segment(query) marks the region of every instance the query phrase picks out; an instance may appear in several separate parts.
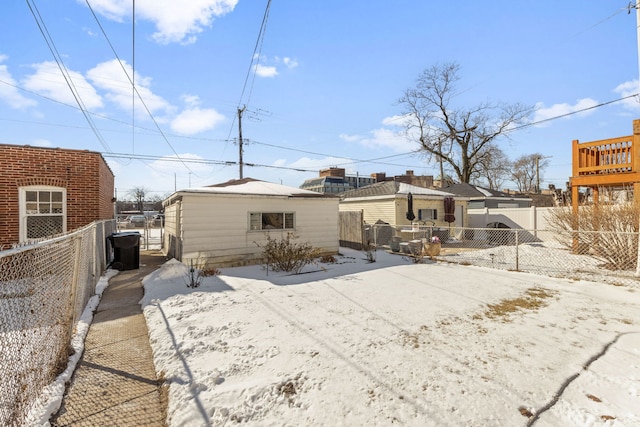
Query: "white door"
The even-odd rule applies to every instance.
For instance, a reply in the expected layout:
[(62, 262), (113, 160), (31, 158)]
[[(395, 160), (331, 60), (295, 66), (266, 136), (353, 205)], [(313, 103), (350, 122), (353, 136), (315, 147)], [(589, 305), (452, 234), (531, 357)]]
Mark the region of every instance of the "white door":
[(456, 205), (455, 208), (455, 221), (454, 223), (456, 227), (464, 227), (463, 215), (464, 213), (464, 206), (460, 205)]

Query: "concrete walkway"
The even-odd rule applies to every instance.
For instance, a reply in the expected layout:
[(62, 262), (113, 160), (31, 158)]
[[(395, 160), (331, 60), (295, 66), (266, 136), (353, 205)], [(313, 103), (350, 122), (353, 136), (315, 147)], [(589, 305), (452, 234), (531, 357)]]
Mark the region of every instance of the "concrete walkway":
[(51, 420), (51, 426), (165, 426), (166, 412), (166, 393), (156, 376), (146, 323), (139, 302), (143, 295), (141, 280), (168, 260), (158, 251), (141, 251), (140, 256), (140, 269), (123, 271), (110, 280), (95, 314), (85, 341), (85, 350), (65, 394), (60, 410)]

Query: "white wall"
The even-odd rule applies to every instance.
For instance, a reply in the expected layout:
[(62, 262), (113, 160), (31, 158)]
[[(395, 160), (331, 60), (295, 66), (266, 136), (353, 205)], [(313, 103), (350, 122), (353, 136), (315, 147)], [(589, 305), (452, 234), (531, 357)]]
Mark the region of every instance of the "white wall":
[[(363, 211), (363, 218), (366, 224), (373, 224), (380, 220), (393, 225), (410, 225), (412, 222), (406, 219), (407, 206), (407, 201), (406, 197), (388, 196), (386, 197), (372, 198), (367, 200), (362, 198), (358, 198), (350, 200), (341, 201), (339, 207), (339, 211)], [(443, 199), (434, 199), (422, 198), (416, 194), (413, 199), (413, 209), (416, 217), (419, 209), (436, 209), (438, 218), (434, 225), (445, 227), (450, 225), (443, 220), (445, 219)], [(467, 201), (456, 200), (456, 225), (461, 226), (469, 226), (465, 217)]]
[(373, 224), (380, 220), (384, 222), (394, 224), (396, 221), (396, 212), (395, 199), (391, 197), (369, 200), (358, 199), (349, 201), (343, 201), (339, 203), (339, 211), (363, 211), (363, 220), (369, 224)]
[(551, 211), (560, 208), (546, 207), (542, 208), (533, 206), (529, 208), (495, 208), (469, 209), (468, 212), (470, 227), (475, 228), (485, 228), (489, 223), (500, 222), (512, 228), (516, 228), (532, 230), (544, 230), (549, 229), (548, 216)]
[[(324, 253), (337, 253), (339, 249), (338, 220), (338, 198), (293, 198), (270, 196), (184, 194), (182, 201), (181, 216), (182, 260), (195, 259), (206, 259), (213, 266), (245, 265), (254, 262), (260, 257), (262, 250), (258, 245), (266, 242), (266, 230), (254, 231), (249, 230), (249, 212), (295, 212), (295, 234), (299, 237), (296, 242), (307, 242)], [(288, 230), (269, 230), (269, 236), (278, 239), (286, 237)]]

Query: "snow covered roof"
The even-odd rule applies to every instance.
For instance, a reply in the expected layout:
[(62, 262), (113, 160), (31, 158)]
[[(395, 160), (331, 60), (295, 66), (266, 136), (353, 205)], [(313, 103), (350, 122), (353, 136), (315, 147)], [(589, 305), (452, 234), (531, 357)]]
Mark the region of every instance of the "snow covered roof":
[(403, 183), (398, 183), (399, 187), (397, 193), (398, 194), (407, 194), (410, 192), (414, 195), (429, 195), (446, 197), (450, 196), (454, 196), (454, 194), (438, 190), (416, 186), (414, 185)]
[(232, 180), (226, 182), (209, 186), (184, 189), (176, 191), (171, 197), (177, 194), (197, 193), (204, 194), (224, 194), (247, 195), (277, 196), (296, 197), (319, 197), (332, 198), (336, 196), (323, 194), (316, 192), (269, 182), (258, 180), (251, 178), (246, 178), (242, 179)]
[(457, 184), (454, 184), (444, 188), (446, 190), (458, 195), (473, 198), (491, 198), (508, 199), (512, 200), (516, 199), (531, 200), (526, 197), (521, 195), (509, 194), (501, 191), (489, 189), (482, 187), (465, 183), (461, 183)]
[(390, 196), (391, 195), (401, 194), (405, 195), (410, 192), (413, 196), (418, 195), (432, 196), (436, 198), (441, 198), (454, 196), (454, 194), (434, 189), (422, 187), (395, 181), (384, 181), (342, 193), (341, 196), (343, 200), (346, 199), (368, 197)]

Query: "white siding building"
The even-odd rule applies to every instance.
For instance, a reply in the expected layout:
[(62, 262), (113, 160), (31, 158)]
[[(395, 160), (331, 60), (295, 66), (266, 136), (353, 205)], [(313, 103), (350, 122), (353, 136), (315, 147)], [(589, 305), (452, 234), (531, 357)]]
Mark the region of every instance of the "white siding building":
[[(365, 223), (372, 224), (381, 221), (394, 226), (399, 226), (416, 224), (442, 226), (450, 226), (444, 220), (445, 214), (443, 201), (445, 197), (453, 197), (456, 202), (455, 221), (454, 225), (461, 227), (468, 226), (467, 211), (467, 198), (455, 196), (454, 194), (394, 181), (387, 181), (370, 185), (357, 190), (353, 190), (342, 194), (339, 209), (341, 211), (362, 211)], [(406, 216), (408, 207), (408, 196), (411, 192), (413, 199), (413, 209), (415, 217), (413, 221), (408, 220)]]
[(339, 248), (338, 225), (338, 197), (320, 194), (316, 192), (246, 178), (212, 186), (181, 190), (174, 193), (163, 202), (165, 213), (165, 232), (163, 238), (163, 253), (186, 263), (192, 260), (199, 265), (205, 264), (212, 267), (238, 266), (261, 262), (262, 249), (258, 246), (266, 243), (267, 236), (278, 240), (286, 237), (290, 233), (298, 237), (295, 242), (307, 242), (325, 254), (336, 254)]

